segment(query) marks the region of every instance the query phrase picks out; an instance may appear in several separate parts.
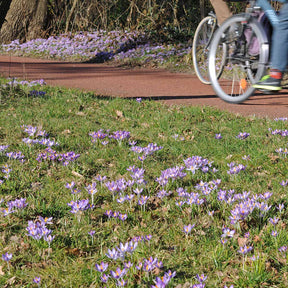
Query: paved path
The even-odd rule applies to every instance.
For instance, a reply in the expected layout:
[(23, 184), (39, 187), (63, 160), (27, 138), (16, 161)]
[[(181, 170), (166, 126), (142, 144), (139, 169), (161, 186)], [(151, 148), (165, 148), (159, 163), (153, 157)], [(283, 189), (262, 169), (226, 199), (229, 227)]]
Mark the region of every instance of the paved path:
[(258, 117), (267, 117), (271, 118), (280, 117), (288, 117), (288, 91), (286, 90), (276, 95), (257, 95), (252, 97), (242, 104), (229, 104), (216, 97), (214, 92), (210, 86), (204, 85), (194, 76), (189, 74), (176, 73), (172, 73), (162, 70), (136, 69), (131, 69), (116, 67), (104, 64), (72, 63), (35, 59), (18, 57), (0, 56), (0, 74), (4, 76), (17, 77), (29, 80), (34, 79), (44, 79), (49, 85), (75, 88), (92, 91), (100, 95), (123, 97), (134, 97), (151, 98), (156, 100), (160, 100), (167, 104), (192, 105), (207, 105), (243, 115), (254, 115)]

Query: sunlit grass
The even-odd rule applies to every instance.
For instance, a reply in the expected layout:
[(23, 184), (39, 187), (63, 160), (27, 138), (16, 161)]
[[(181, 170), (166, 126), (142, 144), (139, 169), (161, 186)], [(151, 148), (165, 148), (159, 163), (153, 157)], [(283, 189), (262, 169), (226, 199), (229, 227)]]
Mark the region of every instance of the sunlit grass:
[[(1, 210), (0, 215), (0, 254), (12, 253), (11, 261), (0, 260), (0, 286), (23, 287), (37, 287), (35, 277), (41, 277), (40, 287), (112, 287), (121, 286), (111, 273), (130, 261), (133, 265), (123, 277), (127, 287), (148, 287), (155, 285), (156, 277), (161, 277), (170, 270), (177, 273), (166, 287), (189, 287), (200, 282), (196, 275), (206, 275), (206, 287), (286, 287), (287, 261), (286, 251), (287, 245), (287, 163), (286, 154), (275, 152), (287, 148), (287, 139), (279, 133), (287, 128), (287, 120), (261, 119), (237, 116), (208, 107), (193, 107), (167, 106), (149, 100), (121, 99), (99, 96), (89, 93), (44, 86), (10, 88), (1, 88), (0, 111), (0, 146), (3, 150), (0, 156), (0, 180), (4, 180), (0, 187)], [(64, 167), (61, 161), (46, 160), (37, 161), (40, 152), (44, 153), (45, 147), (39, 144), (28, 145), (21, 140), (30, 136), (24, 131), (30, 125), (46, 132), (50, 140), (60, 144), (51, 148), (60, 153), (74, 152), (81, 156)], [(119, 203), (120, 192), (110, 193), (105, 183), (121, 179), (130, 180), (132, 172), (126, 170), (133, 165), (144, 170), (143, 178), (146, 182), (137, 185), (144, 190), (139, 196), (134, 192), (136, 185), (126, 188), (122, 195), (134, 195), (133, 200)], [(253, 195), (262, 195), (257, 201), (272, 207), (264, 212), (257, 208), (246, 217), (231, 224), (231, 212), (240, 201), (235, 195), (251, 200)], [(55, 237), (50, 244), (42, 239), (37, 240), (27, 234), (28, 221), (38, 221), (40, 217), (52, 217), (52, 224), (45, 225)], [(92, 204), (92, 197), (86, 188), (95, 181), (97, 190), (93, 197), (94, 207), (73, 214), (67, 203), (88, 199)], [(108, 250), (135, 240), (139, 244), (132, 253), (126, 252), (125, 259), (112, 260), (107, 257)], [(199, 169), (193, 174), (183, 162), (193, 156), (200, 156), (210, 161), (209, 172), (205, 173)], [(92, 143), (90, 133), (102, 130), (110, 135), (117, 131), (130, 131), (130, 138), (120, 142), (110, 137)], [(153, 143), (162, 148), (142, 160), (138, 158), (145, 154), (132, 151), (132, 141), (137, 141), (134, 145), (144, 148)], [(26, 198), (27, 207), (5, 216), (4, 211), (9, 201)], [(152, 257), (164, 263), (148, 272), (136, 269), (137, 265)], [(176, 202), (189, 200), (178, 193), (182, 187), (192, 197), (195, 193), (203, 203), (177, 206)], [(221, 180), (207, 196), (195, 186), (217, 179)], [(25, 156), (25, 162), (8, 158), (6, 152), (20, 152)], [(221, 190), (236, 197), (232, 202), (220, 200)], [(170, 178), (174, 167), (181, 169), (187, 176)], [(94, 267), (103, 261), (109, 265), (105, 272), (98, 272)], [(128, 217), (123, 221), (117, 216), (107, 216), (108, 211), (117, 212)], [(232, 168), (244, 165), (245, 169), (228, 174), (228, 163)], [(246, 245), (253, 250), (243, 256), (237, 251)], [(65, 185), (73, 182), (79, 193), (73, 194)], [(160, 179), (165, 170), (169, 181), (162, 186)], [(7, 164), (10, 168), (9, 176), (6, 180), (2, 168)], [(141, 195), (149, 197), (143, 206), (138, 203)], [(106, 285), (100, 280), (103, 273), (110, 276)], [(225, 226), (234, 232), (233, 237), (226, 237)], [(280, 220), (274, 227), (269, 219), (275, 217)], [(194, 227), (186, 234), (183, 229), (190, 224)], [(101, 183), (96, 179), (99, 175), (108, 177)], [(30, 90), (47, 92), (43, 94), (30, 94)], [(240, 134), (250, 133), (248, 137), (242, 140)], [(285, 206), (282, 210), (276, 209), (282, 202)], [(226, 239), (226, 243), (221, 244), (221, 235)], [(265, 196), (268, 191), (272, 193), (271, 198)], [(87, 233), (94, 230), (93, 238)], [(272, 231), (277, 231), (277, 236), (272, 236)], [(250, 192), (246, 198), (245, 191)]]

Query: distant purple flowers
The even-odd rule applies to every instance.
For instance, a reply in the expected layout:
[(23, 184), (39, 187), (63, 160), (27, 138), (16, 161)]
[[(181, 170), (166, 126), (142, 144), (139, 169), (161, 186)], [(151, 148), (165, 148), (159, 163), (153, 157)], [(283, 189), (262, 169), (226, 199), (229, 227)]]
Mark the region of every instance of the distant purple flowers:
[(138, 242), (136, 241), (131, 240), (131, 241), (124, 243), (120, 243), (119, 247), (114, 248), (110, 250), (109, 248), (106, 256), (111, 259), (116, 260), (119, 258), (124, 259), (127, 253), (133, 253), (136, 248), (137, 248), (138, 244)]
[(5, 262), (9, 262), (12, 258), (13, 254), (12, 256), (12, 253), (5, 252), (7, 253), (3, 254), (2, 253), (2, 258)]
[(21, 199), (16, 199), (13, 201), (8, 201), (7, 204), (7, 208), (6, 208), (1, 209), (0, 207), (0, 212), (4, 213), (3, 214), (3, 216), (7, 216), (12, 213), (14, 213), (18, 210), (24, 209), (28, 204), (27, 203), (25, 198), (19, 198)]
[(170, 178), (173, 182), (174, 181), (177, 179), (181, 179), (185, 177), (186, 175), (186, 173), (182, 171), (186, 168), (182, 166), (183, 167), (176, 166), (176, 167), (165, 169), (167, 170), (162, 171), (160, 177), (157, 178), (156, 181), (157, 182), (162, 186), (164, 186), (168, 184)]
[(21, 151), (17, 152), (8, 152), (7, 151), (6, 156), (10, 159), (18, 160), (23, 163), (24, 161), (25, 163), (25, 158), (24, 160), (25, 156), (24, 156)]
[(167, 273), (166, 271), (163, 277), (156, 277), (156, 279), (154, 281), (155, 285), (152, 285), (151, 288), (164, 288), (168, 285), (172, 278), (174, 278), (176, 275), (176, 271), (172, 272), (170, 269)]
[(191, 225), (193, 224), (188, 224), (186, 227), (184, 224), (183, 231), (184, 233), (188, 235), (188, 233), (189, 235), (191, 231), (195, 226), (195, 224)]
[(214, 162), (212, 162), (207, 159), (200, 156), (193, 156), (191, 157), (183, 160), (187, 171), (191, 171), (194, 175), (195, 174), (197, 170), (201, 170), (204, 173), (206, 173), (211, 170), (212, 164)]
[[(89, 137), (90, 135), (92, 138), (91, 142), (94, 143), (100, 143), (100, 142), (104, 145), (102, 140), (106, 139), (105, 138), (109, 139), (113, 139), (120, 143), (124, 140), (126, 140), (130, 138), (130, 132), (125, 130), (123, 131), (121, 130), (115, 131), (111, 133), (110, 130), (106, 130), (106, 132), (105, 133), (103, 129), (100, 129), (100, 130), (89, 133)], [(108, 140), (108, 142), (104, 144), (106, 145), (110, 142)]]
[(222, 139), (223, 138), (221, 134), (222, 133), (217, 133), (219, 134), (215, 134), (215, 139)]
[(237, 165), (235, 164), (237, 163), (232, 162), (228, 164), (227, 164), (230, 169), (226, 172), (231, 175), (235, 174), (239, 174), (240, 172), (245, 170), (246, 168), (247, 167), (241, 164)]
[(40, 284), (41, 282), (41, 278), (39, 277), (35, 277), (33, 280), (34, 283), (36, 284)]
[(118, 211), (106, 210), (104, 214), (105, 215), (109, 218), (116, 218), (122, 221), (125, 221), (127, 218), (128, 217), (127, 214), (122, 214), (119, 212)]
[(277, 129), (273, 130), (270, 128), (268, 129), (272, 136), (273, 135), (279, 135), (283, 137), (287, 137), (288, 135), (288, 131), (287, 129), (283, 130)]
[(86, 211), (84, 210), (92, 209), (93, 207), (93, 205), (90, 205), (88, 198), (83, 200), (76, 201), (72, 201), (66, 204), (71, 207), (71, 213), (75, 214), (81, 211)]
[(240, 247), (238, 251), (240, 254), (245, 255), (251, 251), (252, 251), (253, 247), (251, 246), (245, 246), (247, 245)]
[(1, 153), (8, 149), (9, 147), (9, 145), (0, 145), (0, 153)]
[(164, 148), (163, 147), (153, 143), (149, 143), (146, 147), (137, 146), (132, 144), (130, 150), (136, 153), (141, 155), (137, 158), (141, 161), (144, 161), (147, 157), (148, 156), (154, 154), (155, 152), (160, 150)]
[(67, 166), (69, 163), (73, 162), (79, 158), (81, 154), (77, 154), (74, 152), (73, 151), (64, 153), (58, 153), (54, 150), (50, 148), (46, 148), (45, 151), (46, 152), (39, 153), (36, 159), (39, 162), (45, 161), (47, 160), (54, 161), (62, 163), (63, 166)]
[(31, 87), (37, 86), (41, 85), (40, 86), (46, 85), (46, 82), (42, 79), (30, 81), (24, 80), (20, 81), (16, 80), (16, 78), (12, 79), (14, 80), (9, 81), (6, 85), (11, 86), (15, 86), (13, 87), (20, 85)]
[(240, 132), (236, 137), (241, 140), (243, 140), (249, 137), (250, 135), (250, 133), (244, 132)]

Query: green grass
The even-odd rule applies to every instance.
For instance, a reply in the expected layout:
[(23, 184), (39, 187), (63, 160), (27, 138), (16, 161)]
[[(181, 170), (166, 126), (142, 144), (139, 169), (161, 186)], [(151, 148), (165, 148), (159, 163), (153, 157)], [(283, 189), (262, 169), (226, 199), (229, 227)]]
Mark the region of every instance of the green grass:
[[(107, 251), (129, 241), (136, 236), (152, 235), (152, 240), (140, 242), (132, 255), (127, 255), (125, 262), (131, 261), (133, 265), (124, 278), (128, 282), (127, 287), (150, 287), (155, 279), (169, 270), (177, 272), (167, 287), (183, 287), (197, 283), (196, 274), (207, 275), (206, 287), (254, 287), (287, 287), (287, 258), (277, 250), (288, 243), (287, 223), (287, 187), (280, 186), (280, 182), (287, 179), (287, 159), (277, 154), (274, 150), (287, 147), (287, 138), (271, 134), (268, 128), (286, 130), (288, 122), (237, 116), (208, 107), (194, 107), (166, 106), (153, 101), (146, 100), (139, 103), (134, 99), (122, 99), (103, 97), (88, 93), (44, 86), (36, 88), (47, 93), (43, 96), (31, 97), (27, 87), (1, 88), (0, 107), (0, 145), (10, 145), (0, 157), (0, 166), (8, 164), (12, 170), (9, 180), (3, 179), (4, 173), (0, 171), (0, 179), (4, 180), (0, 188), (1, 209), (5, 208), (8, 201), (26, 197), (28, 207), (4, 217), (0, 212), (0, 255), (8, 252), (13, 254), (10, 264), (0, 259), (0, 287), (36, 287), (32, 280), (37, 276), (41, 276), (41, 287), (116, 287), (116, 281), (110, 278), (106, 285), (100, 281), (101, 273), (95, 270), (95, 264), (109, 263), (107, 274), (119, 267), (123, 268), (123, 261), (109, 259), (106, 255)], [(98, 191), (94, 197), (95, 208), (85, 211), (78, 217), (71, 213), (68, 204), (74, 198), (64, 184), (74, 181), (81, 191), (78, 195), (79, 199), (92, 199), (84, 188), (94, 181), (97, 175), (107, 176), (107, 181), (115, 181), (121, 178), (131, 179), (127, 168), (133, 165), (145, 169), (144, 178), (147, 183), (142, 194), (150, 197), (144, 208), (140, 207), (135, 199), (130, 203), (119, 204), (104, 185), (97, 184)], [(261, 218), (258, 209), (234, 226), (230, 222), (229, 217), (237, 202), (231, 205), (218, 201), (217, 196), (220, 190), (234, 189), (236, 195), (250, 190), (250, 196), (270, 191), (274, 194), (267, 202), (272, 208)], [(37, 155), (45, 149), (40, 145), (27, 146), (21, 139), (28, 135), (23, 132), (22, 124), (36, 126), (46, 131), (50, 138), (60, 143), (55, 149), (59, 153), (73, 151), (82, 155), (66, 167), (54, 161), (36, 161)], [(219, 171), (205, 173), (198, 171), (194, 174), (185, 170), (187, 176), (169, 182), (163, 189), (172, 193), (160, 200), (156, 195), (162, 188), (155, 180), (161, 175), (161, 171), (178, 166), (184, 166), (183, 160), (196, 155), (209, 159)], [(127, 139), (120, 144), (111, 138), (107, 145), (91, 143), (90, 132), (109, 129), (111, 133), (119, 130), (131, 132), (130, 141), (137, 141), (137, 145), (144, 147), (153, 142), (164, 147), (141, 162), (131, 149)], [(205, 203), (199, 206), (186, 204), (179, 208), (174, 203), (179, 199), (176, 189), (183, 186), (189, 192), (199, 193), (201, 200), (205, 197), (194, 187), (201, 181), (207, 182), (221, 178), (221, 185), (207, 197)], [(52, 217), (53, 224), (47, 225), (55, 238), (51, 244), (51, 250), (43, 239), (38, 241), (27, 235), (28, 220), (35, 221), (38, 216)], [(150, 257), (163, 261), (163, 267), (149, 273), (136, 270), (136, 264)], [(226, 174), (230, 162), (247, 165), (246, 170), (236, 175)], [(220, 243), (223, 225), (235, 230), (235, 234), (224, 246)], [(128, 217), (124, 222), (104, 215), (106, 210), (118, 211), (123, 214), (127, 213)], [(21, 151), (25, 156), (25, 163), (5, 157), (7, 152)], [(237, 252), (244, 243), (254, 248), (245, 258)], [(182, 229), (190, 223), (196, 225), (187, 237)], [(251, 135), (243, 141), (236, 137), (240, 132), (247, 132)], [(275, 216), (280, 219), (275, 228), (268, 220)], [(282, 202), (286, 206), (281, 214), (275, 207)], [(276, 238), (271, 236), (272, 229), (279, 231)], [(221, 133), (222, 139), (215, 139), (215, 133)], [(260, 257), (253, 261), (249, 260), (253, 254)], [(250, 155), (250, 160), (242, 160), (243, 155)], [(93, 239), (88, 233), (91, 229), (95, 231)], [(247, 231), (251, 235), (245, 240), (244, 235)], [(215, 210), (213, 218), (207, 213)]]

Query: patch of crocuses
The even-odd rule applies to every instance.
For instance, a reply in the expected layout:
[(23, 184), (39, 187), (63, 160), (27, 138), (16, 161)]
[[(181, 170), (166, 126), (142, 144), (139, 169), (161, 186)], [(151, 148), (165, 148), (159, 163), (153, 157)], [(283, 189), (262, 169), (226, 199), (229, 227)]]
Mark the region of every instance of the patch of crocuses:
[(150, 62), (163, 63), (169, 60), (173, 56), (181, 57), (188, 54), (192, 47), (187, 47), (183, 44), (175, 45), (170, 44), (168, 45), (153, 43), (144, 32), (136, 31), (105, 31), (102, 30), (93, 32), (80, 32), (73, 34), (70, 33), (57, 36), (51, 36), (47, 39), (35, 39), (21, 44), (18, 39), (8, 44), (1, 44), (0, 49), (1, 53), (11, 53), (20, 56), (33, 56), (64, 60), (87, 61), (103, 62), (111, 60), (120, 61), (139, 59), (141, 58), (146, 63)]
[[(242, 191), (227, 188), (229, 183), (217, 178), (219, 169), (223, 169), (228, 179), (235, 181), (241, 174), (250, 169), (249, 162), (246, 166), (234, 162), (226, 163), (229, 167), (228, 171), (207, 158), (197, 155), (191, 155), (180, 160), (178, 165), (164, 169), (152, 179), (147, 178), (142, 160), (127, 167), (125, 175), (113, 178), (109, 175), (97, 175), (92, 182), (87, 179), (82, 182), (70, 181), (65, 183), (64, 190), (69, 192), (70, 201), (64, 209), (68, 220), (76, 217), (75, 225), (77, 229), (81, 227), (82, 215), (88, 214), (92, 216), (97, 206), (98, 212), (97, 216), (109, 227), (120, 227), (127, 230), (125, 224), (133, 218), (135, 210), (143, 219), (146, 213), (154, 205), (165, 205), (165, 199), (174, 199), (169, 205), (169, 209), (188, 211), (191, 215), (204, 212), (210, 216), (209, 221), (213, 221), (213, 217), (220, 214), (220, 209), (224, 210), (223, 215), (226, 224), (221, 227), (217, 227), (220, 246), (224, 254), (228, 243), (235, 241), (228, 248), (234, 252), (235, 257), (243, 262), (243, 272), (247, 267), (247, 256), (253, 251), (250, 261), (261, 261), (265, 255), (261, 255), (254, 245), (249, 232), (241, 230), (241, 225), (250, 223), (253, 219), (267, 225), (266, 237), (272, 237), (273, 241), (279, 239), (281, 218), (286, 206), (282, 203), (273, 204), (269, 202), (273, 194), (270, 190), (257, 195), (251, 191)], [(161, 254), (161, 250), (158, 254), (150, 248), (155, 235), (130, 236), (137, 230), (135, 226), (135, 231), (127, 231), (127, 237), (121, 241), (116, 238), (111, 242), (94, 265), (94, 272), (99, 285), (109, 285), (109, 287), (130, 287), (137, 285), (134, 280), (139, 284), (154, 288), (165, 287), (173, 287), (177, 279), (177, 271), (172, 271)], [(3, 186), (13, 178), (13, 161), (26, 159), (30, 161), (34, 160), (37, 167), (44, 161), (55, 166), (68, 169), (70, 163), (80, 161), (81, 155), (76, 152), (60, 152), (55, 150), (61, 148), (61, 144), (50, 138), (49, 133), (39, 127), (30, 125), (22, 125), (22, 132), (26, 137), (22, 141), (29, 149), (33, 148), (38, 156), (31, 160), (22, 151), (16, 152), (10, 151), (10, 147), (7, 143), (0, 146), (0, 156), (8, 161), (1, 168), (0, 181)], [(152, 158), (166, 147), (153, 143), (141, 146), (130, 140), (133, 136), (129, 131), (121, 130), (113, 131), (101, 129), (89, 133), (92, 146), (108, 138), (108, 145), (126, 144), (118, 147), (143, 156)], [(53, 217), (46, 217), (39, 215), (31, 215), (27, 223), (26, 232), (27, 242), (31, 239), (41, 244), (46, 242), (50, 248), (57, 239), (58, 228), (53, 221)], [(25, 197), (7, 200), (1, 199), (0, 204), (0, 214), (5, 220), (15, 213), (21, 214), (30, 204)], [(174, 227), (177, 232), (184, 237), (183, 242), (193, 241), (194, 234), (200, 233), (199, 223), (194, 223), (197, 219), (189, 216), (189, 221), (185, 219), (186, 225)], [(191, 287), (205, 287), (207, 281), (212, 275), (207, 271), (200, 271), (193, 279), (189, 279)], [(11, 274), (14, 251), (3, 251), (2, 258)], [(97, 203), (99, 194), (105, 195), (117, 210), (100, 207)], [(285, 257), (287, 253), (287, 245), (275, 246), (275, 250)], [(236, 138), (241, 141), (247, 138), (250, 134), (242, 131)], [(93, 238), (99, 237), (92, 226), (87, 234)], [(40, 285), (40, 277), (36, 275), (32, 282)], [(146, 248), (151, 253), (148, 257), (143, 255)], [(272, 217), (269, 213), (273, 208), (277, 214)], [(186, 185), (188, 179), (193, 179), (193, 185)], [(125, 203), (129, 203), (129, 207), (134, 209), (125, 209)], [(212, 210), (213, 206), (220, 208), (216, 212)], [(283, 180), (282, 187), (286, 186), (288, 182)], [(41, 285), (44, 284), (45, 279), (41, 279)], [(220, 287), (228, 287), (226, 284)], [(229, 287), (233, 287), (231, 282)]]

